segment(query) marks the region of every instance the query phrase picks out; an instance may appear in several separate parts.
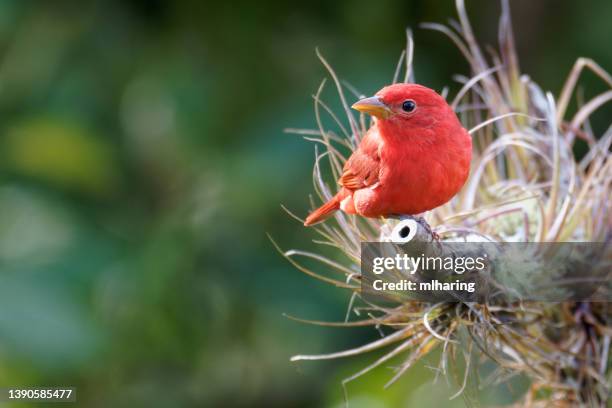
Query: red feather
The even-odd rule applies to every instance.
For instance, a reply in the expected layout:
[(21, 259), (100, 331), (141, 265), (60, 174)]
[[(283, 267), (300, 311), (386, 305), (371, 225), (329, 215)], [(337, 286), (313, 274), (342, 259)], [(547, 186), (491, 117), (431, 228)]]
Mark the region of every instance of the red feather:
[[(358, 106), (379, 117), (375, 124), (369, 129), (358, 147), (345, 164), (342, 176), (338, 182), (342, 187), (336, 196), (309, 215), (305, 222), (307, 226), (322, 221), (339, 208), (348, 213), (371, 217), (387, 216), (397, 214), (416, 214), (430, 210), (447, 202), (462, 188), (469, 174), (471, 155), (471, 138), (445, 100), (431, 89), (416, 84), (397, 84), (381, 89), (374, 98), (368, 98), (366, 102), (375, 104)], [(405, 101), (414, 101), (413, 110), (406, 112)]]

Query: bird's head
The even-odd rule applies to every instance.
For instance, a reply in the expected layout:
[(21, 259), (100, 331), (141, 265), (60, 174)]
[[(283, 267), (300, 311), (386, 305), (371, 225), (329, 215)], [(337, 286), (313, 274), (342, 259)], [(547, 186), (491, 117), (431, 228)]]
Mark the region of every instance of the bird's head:
[(414, 135), (416, 129), (432, 129), (439, 125), (448, 125), (449, 120), (460, 125), (456, 116), (445, 100), (433, 90), (424, 86), (415, 84), (393, 84), (382, 89), (372, 97), (362, 99), (352, 105), (353, 109), (375, 116), (380, 127), (389, 129), (390, 133), (401, 138), (405, 135)]

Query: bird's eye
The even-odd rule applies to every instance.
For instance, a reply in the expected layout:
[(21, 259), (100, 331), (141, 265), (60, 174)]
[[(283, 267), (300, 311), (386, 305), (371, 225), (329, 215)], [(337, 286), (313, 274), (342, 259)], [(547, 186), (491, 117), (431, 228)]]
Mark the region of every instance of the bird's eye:
[(416, 108), (416, 103), (412, 100), (407, 100), (403, 102), (402, 107), (403, 111), (407, 112), (411, 112), (415, 110)]

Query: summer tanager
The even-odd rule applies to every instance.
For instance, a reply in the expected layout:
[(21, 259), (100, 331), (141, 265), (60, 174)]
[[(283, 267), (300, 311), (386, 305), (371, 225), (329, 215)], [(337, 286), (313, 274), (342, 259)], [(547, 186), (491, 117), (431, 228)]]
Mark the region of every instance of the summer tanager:
[(472, 146), (471, 137), (461, 124), (453, 110), (441, 96), (431, 89), (417, 84), (396, 84), (383, 88), (373, 97), (362, 99), (352, 105), (353, 109), (375, 116), (376, 120), (364, 136), (359, 145), (347, 161), (338, 182), (341, 187), (338, 193), (325, 204), (311, 213), (303, 224), (308, 226), (322, 221), (338, 209), (350, 214), (356, 214), (366, 217), (383, 217), (418, 214), (435, 208), (449, 201), (463, 186), (469, 174)]

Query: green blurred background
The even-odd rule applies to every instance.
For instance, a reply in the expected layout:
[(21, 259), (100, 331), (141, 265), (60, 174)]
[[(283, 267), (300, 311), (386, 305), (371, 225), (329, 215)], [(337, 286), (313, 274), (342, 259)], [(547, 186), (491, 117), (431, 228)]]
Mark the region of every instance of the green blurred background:
[[(281, 258), (265, 235), (269, 233), (285, 248), (315, 249), (312, 234), (280, 210), (281, 203), (303, 216), (307, 213), (314, 149), (311, 143), (283, 132), (283, 127), (315, 127), (311, 96), (326, 73), (313, 52), (318, 47), (342, 77), (368, 95), (389, 82), (404, 43), (404, 27), (414, 26), (416, 80), (437, 89), (451, 83), (453, 73), (468, 74), (468, 67), (451, 43), (438, 33), (416, 29), (419, 21), (445, 22), (456, 15), (452, 1), (406, 1), (212, 2), (155, 0), (55, 2), (1, 0), (0, 11), (0, 386), (70, 385), (78, 387), (78, 406), (96, 407), (251, 406), (280, 407), (342, 406), (341, 380), (371, 362), (374, 355), (339, 361), (293, 365), (288, 359), (293, 354), (332, 351), (361, 344), (378, 336), (374, 329), (332, 329), (305, 325), (283, 318), (282, 312), (316, 320), (343, 320), (349, 294), (302, 275)], [(610, 47), (612, 7), (611, 1), (511, 1), (522, 70), (556, 95), (577, 56), (592, 57), (609, 70), (612, 66)], [(441, 381), (435, 389), (427, 384), (433, 374), (421, 365), (388, 391), (381, 390), (392, 371), (383, 368), (349, 385), (352, 406), (376, 407), (444, 404), (455, 389)], [(483, 42), (495, 45), (499, 4), (492, 0), (467, 1), (473, 25)], [(590, 74), (584, 81), (591, 95), (604, 89)], [(507, 403), (508, 394), (496, 391), (486, 398)], [(337, 109), (338, 103), (330, 86), (326, 98)]]

